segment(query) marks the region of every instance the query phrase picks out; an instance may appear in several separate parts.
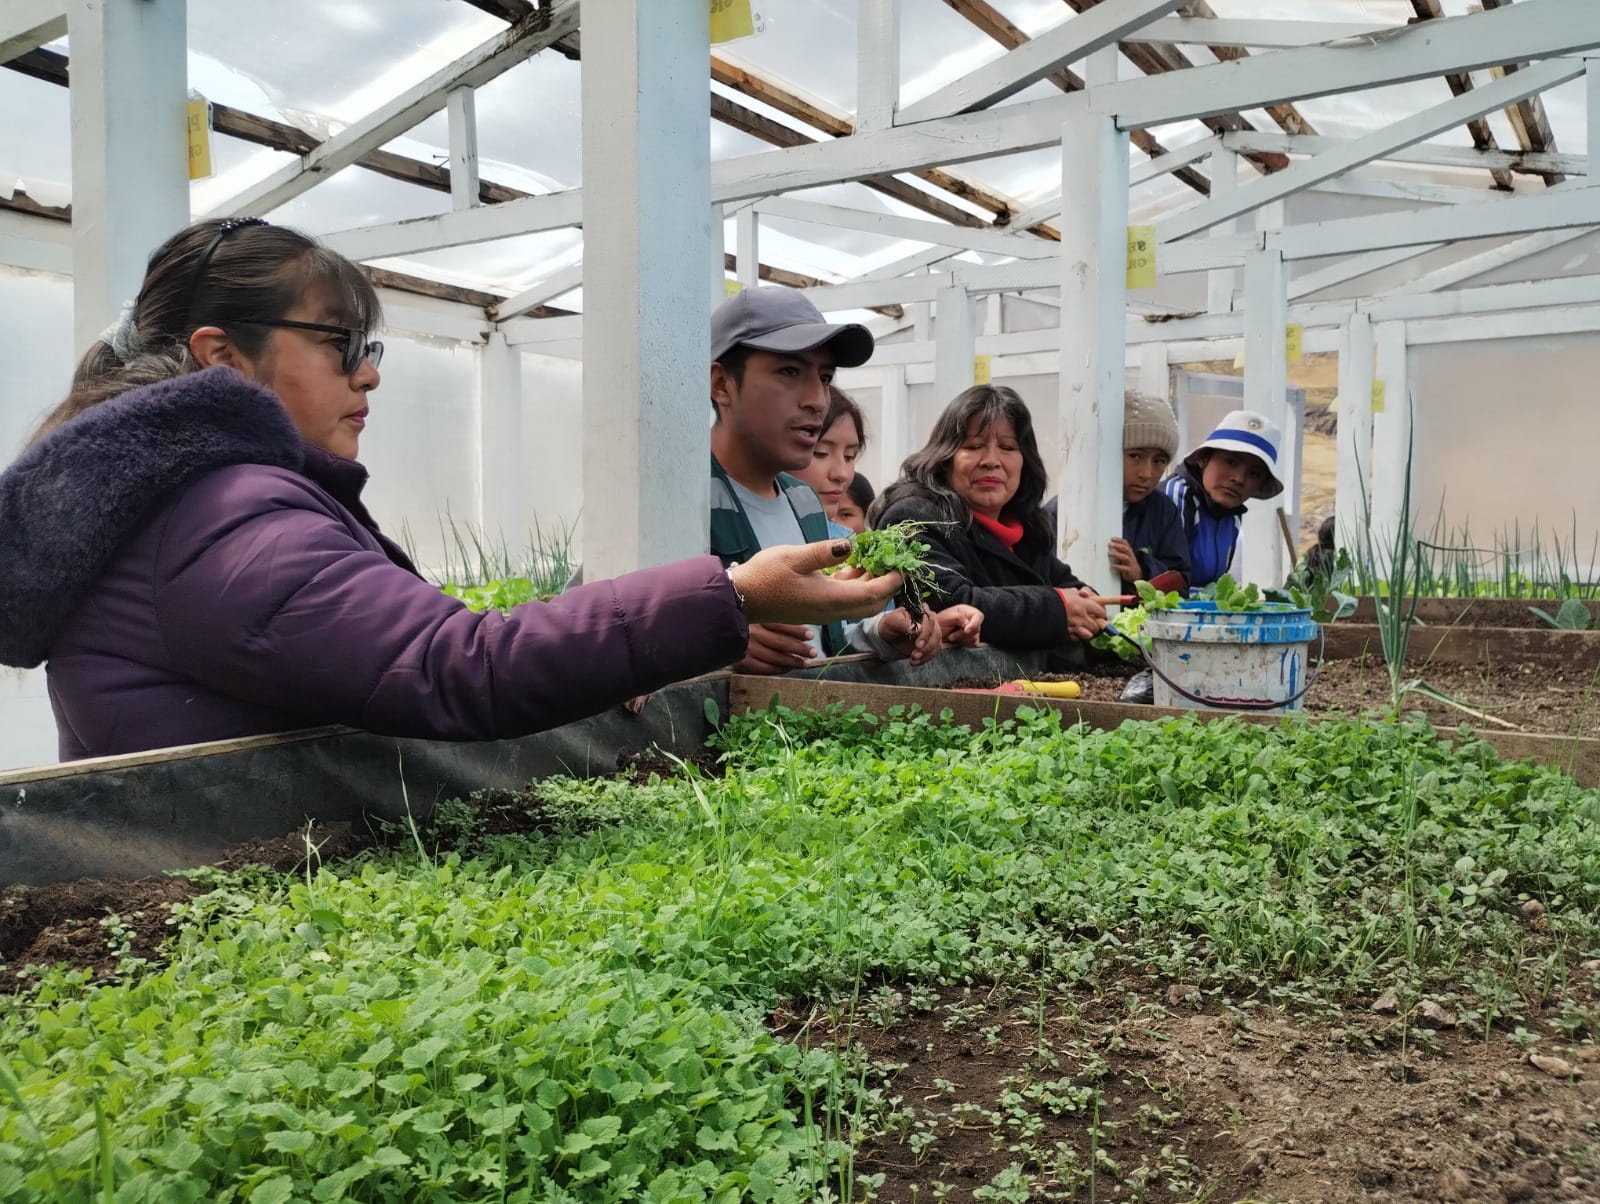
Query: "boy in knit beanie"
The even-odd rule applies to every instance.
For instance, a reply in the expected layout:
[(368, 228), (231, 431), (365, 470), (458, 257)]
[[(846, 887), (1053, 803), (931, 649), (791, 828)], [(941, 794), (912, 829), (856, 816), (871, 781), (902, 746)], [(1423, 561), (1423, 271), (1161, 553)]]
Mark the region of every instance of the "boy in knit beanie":
[(1179, 509), (1157, 486), (1177, 452), (1179, 436), (1173, 411), (1165, 400), (1129, 390), (1125, 395), (1124, 425), (1123, 538), (1110, 540), (1110, 566), (1121, 577), (1123, 593), (1131, 593), (1136, 580), (1146, 580), (1160, 590), (1185, 590), (1190, 569), (1189, 547)]

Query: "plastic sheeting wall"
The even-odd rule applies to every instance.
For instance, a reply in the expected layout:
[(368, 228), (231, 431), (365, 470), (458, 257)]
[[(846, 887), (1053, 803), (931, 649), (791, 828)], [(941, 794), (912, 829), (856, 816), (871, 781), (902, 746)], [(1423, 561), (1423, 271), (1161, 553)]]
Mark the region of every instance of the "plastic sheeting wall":
[[(1408, 380), (1414, 404), (1415, 454), (1413, 463), (1414, 529), (1426, 539), (1442, 513), (1444, 529), (1470, 529), (1473, 546), (1493, 549), (1496, 536), (1520, 526), (1525, 539), (1536, 522), (1546, 555), (1552, 552), (1552, 535), (1570, 549), (1575, 533), (1581, 568), (1592, 581), (1600, 575), (1592, 559), (1600, 537), (1600, 476), (1595, 470), (1594, 382), (1600, 375), (1600, 333), (1414, 346), (1408, 352)], [(1485, 568), (1493, 571), (1492, 557), (1485, 557)]]

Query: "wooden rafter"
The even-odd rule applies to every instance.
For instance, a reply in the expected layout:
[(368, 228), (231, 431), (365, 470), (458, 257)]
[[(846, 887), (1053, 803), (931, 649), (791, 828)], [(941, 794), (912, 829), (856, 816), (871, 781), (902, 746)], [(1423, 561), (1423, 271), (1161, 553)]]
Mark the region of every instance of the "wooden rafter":
[[(1309, 121), (1290, 102), (1266, 106), (1265, 110), (1280, 126), (1284, 131), (1293, 134), (1315, 135), (1316, 131)], [(1249, 51), (1241, 47), (1231, 46), (1208, 45), (1208, 49), (1221, 61), (1231, 61), (1248, 57)], [(1200, 18), (1215, 19), (1217, 15), (1206, 0), (1192, 0), (1184, 11), (1184, 15)]]
[[(213, 104), (213, 127), (218, 133), (291, 154), (305, 154), (318, 144), (316, 137), (297, 127), (221, 104)], [(359, 158), (357, 165), (392, 179), (448, 194), (450, 190), (450, 168), (378, 149)], [(368, 269), (376, 282), (379, 273), (388, 287), (490, 307), (503, 299), (493, 295), (442, 284), (435, 291), (433, 282), (381, 269)], [(62, 86), (69, 84), (69, 61), (66, 55), (40, 49), (5, 64), (30, 77)], [(830, 282), (763, 263), (759, 269), (760, 278), (801, 288), (816, 287)], [(22, 193), (0, 204), (12, 211), (69, 220), (69, 208), (44, 207)], [(485, 205), (529, 197), (532, 193), (486, 180), (480, 180), (479, 197)], [(572, 311), (542, 307), (529, 311), (529, 316), (562, 316)]]
[[(396, 291), (466, 304), (486, 311), (504, 300), (500, 295), (371, 266), (362, 265), (362, 270), (375, 286)], [(34, 200), (24, 192), (18, 191), (8, 197), (0, 196), (0, 210), (71, 224), (71, 206), (46, 206)], [(574, 311), (542, 306), (529, 311), (529, 316), (544, 317), (571, 316)]]
[[(1007, 50), (1012, 50), (1030, 40), (1028, 35), (984, 0), (943, 0), (946, 4), (973, 25)], [(1182, 167), (1171, 174), (1204, 196), (1210, 194), (1210, 180), (1194, 167)], [(1130, 131), (1130, 141), (1153, 159), (1165, 154), (1168, 150), (1145, 130)], [(1080, 91), (1084, 86), (1082, 78), (1067, 68), (1048, 76), (1048, 81), (1064, 92)]]
[[(1466, 123), (1466, 127), (1476, 149), (1494, 151), (1499, 149), (1494, 135), (1485, 117), (1480, 117)], [(1440, 0), (1411, 0), (1418, 21), (1440, 19), (1444, 16)], [(1461, 95), (1473, 89), (1473, 83), (1469, 72), (1454, 72), (1446, 75), (1445, 79), (1453, 95)], [(1490, 173), (1496, 188), (1504, 190), (1512, 190), (1512, 176), (1510, 170), (1494, 169)]]
[[(711, 59), (711, 79), (831, 137), (844, 137), (853, 133), (854, 127), (850, 119), (746, 69), (713, 55)], [(925, 169), (910, 173), (939, 189), (960, 197), (994, 213), (993, 225), (1006, 225), (1018, 207), (1013, 202), (956, 175), (939, 169)], [(953, 223), (976, 227), (990, 224), (957, 207), (948, 207), (952, 212), (937, 212), (899, 192), (881, 186), (892, 183), (922, 199), (938, 199), (891, 176), (864, 182), (886, 193)], [(1053, 228), (1041, 224), (1031, 228), (1034, 233), (1053, 240), (1059, 237)]]
[[(991, 212), (990, 222), (944, 199), (889, 176), (861, 181), (870, 187), (940, 219), (963, 226), (1006, 226), (1020, 205), (958, 175), (937, 169), (923, 169), (909, 173), (941, 190)], [(834, 113), (753, 72), (712, 55), (711, 77), (725, 86), (832, 137), (843, 137), (854, 131), (850, 119)], [(712, 117), (775, 146), (786, 147), (819, 141), (726, 98), (712, 95)], [(476, 8), (510, 22), (522, 19), (533, 9), (527, 0), (464, 0)], [(574, 60), (581, 58), (581, 37), (571, 36), (557, 41), (551, 48)], [(1048, 239), (1058, 239), (1056, 230), (1043, 224), (1029, 228), (1031, 232)]]
[[(803, 133), (718, 94), (711, 94), (711, 115), (723, 123), (775, 146), (790, 147), (811, 144), (822, 140)], [(884, 176), (861, 181), (869, 187), (952, 224), (973, 227), (987, 227), (991, 223), (950, 202), (932, 195), (892, 176)], [(1002, 213), (1009, 215), (1009, 209), (1002, 209)]]
[[(1507, 108), (1505, 112), (1516, 134), (1521, 149), (1527, 152), (1543, 152), (1556, 150), (1554, 136), (1550, 128), (1546, 111), (1540, 97), (1536, 95), (1526, 98)], [(1491, 10), (1507, 7), (1514, 0), (1477, 0), (1482, 9)], [(1520, 65), (1512, 63), (1498, 68), (1494, 72), (1497, 76), (1517, 71)], [(1562, 182), (1566, 176), (1556, 173), (1544, 176), (1546, 184), (1551, 185)]]
[[(1171, 45), (1128, 43), (1121, 47), (1122, 54), (1147, 76), (1191, 68), (1195, 65), (1180, 49)], [(1241, 114), (1231, 113), (1199, 118), (1214, 134), (1255, 129)], [(1287, 132), (1304, 133), (1309, 126), (1291, 104), (1280, 104), (1269, 109)], [(1288, 164), (1271, 156), (1251, 154), (1246, 156), (1264, 173), (1280, 170)], [(1219, 59), (1236, 59), (1247, 57), (1249, 52), (1240, 47), (1213, 47)], [(1184, 10), (1186, 15), (1215, 17), (1205, 0), (1196, 0)], [(1084, 13), (1098, 5), (1101, 0), (1063, 0), (1077, 13)]]

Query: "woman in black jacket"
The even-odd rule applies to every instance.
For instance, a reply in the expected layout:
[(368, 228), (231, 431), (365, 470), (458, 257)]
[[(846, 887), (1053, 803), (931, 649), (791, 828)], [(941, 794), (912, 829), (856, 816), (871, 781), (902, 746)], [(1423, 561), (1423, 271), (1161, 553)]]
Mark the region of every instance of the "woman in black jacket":
[(1106, 615), (1094, 594), (1053, 551), (1056, 532), (1041, 508), (1048, 481), (1027, 408), (1014, 389), (983, 384), (966, 390), (952, 401), (937, 421), (926, 446), (903, 461), (900, 479), (888, 486), (873, 505), (869, 522), (876, 528), (907, 520), (927, 523), (918, 536), (932, 547), (928, 558), (936, 578), (936, 594), (927, 600), (931, 610), (965, 602), (983, 612), (983, 641), (1004, 649), (1040, 649), (1091, 639), (1105, 624)]

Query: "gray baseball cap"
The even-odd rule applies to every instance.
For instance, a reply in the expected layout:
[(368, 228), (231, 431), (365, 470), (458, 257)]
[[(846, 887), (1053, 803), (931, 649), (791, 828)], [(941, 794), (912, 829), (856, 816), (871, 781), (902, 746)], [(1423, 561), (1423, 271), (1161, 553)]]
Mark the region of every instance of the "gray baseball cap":
[(765, 351), (788, 354), (807, 351), (826, 344), (832, 348), (836, 367), (858, 367), (872, 356), (875, 342), (870, 330), (859, 324), (829, 324), (810, 300), (797, 290), (779, 286), (745, 289), (721, 304), (713, 313), (711, 327), (711, 354), (714, 362), (735, 346), (742, 345)]

